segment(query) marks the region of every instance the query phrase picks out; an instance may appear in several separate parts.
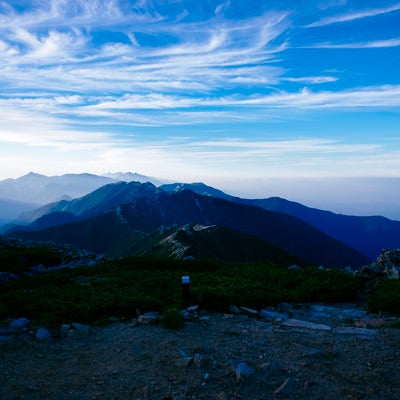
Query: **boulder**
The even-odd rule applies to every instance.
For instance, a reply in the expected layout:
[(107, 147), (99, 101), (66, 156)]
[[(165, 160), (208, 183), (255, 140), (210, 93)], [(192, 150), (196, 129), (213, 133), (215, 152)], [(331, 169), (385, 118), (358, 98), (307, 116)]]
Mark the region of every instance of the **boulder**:
[(356, 275), (366, 280), (385, 279), (399, 279), (400, 273), (400, 249), (389, 250), (384, 248), (376, 261), (371, 264), (367, 265), (363, 267), (358, 271), (357, 271)]

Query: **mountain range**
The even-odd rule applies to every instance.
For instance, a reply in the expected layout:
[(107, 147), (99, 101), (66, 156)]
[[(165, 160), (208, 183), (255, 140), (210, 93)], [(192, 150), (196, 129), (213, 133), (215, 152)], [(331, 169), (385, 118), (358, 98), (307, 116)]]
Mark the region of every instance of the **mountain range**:
[[(125, 178), (126, 182), (117, 182), (108, 176), (112, 181), (81, 197), (57, 201), (23, 213), (15, 221), (18, 225), (10, 229), (16, 236), (69, 243), (82, 247), (116, 256), (136, 254), (145, 252), (181, 254), (172, 250), (171, 243), (182, 243), (181, 248), (192, 248), (182, 253), (182, 257), (190, 256), (197, 246), (197, 257), (206, 256), (206, 248), (213, 248), (216, 255), (216, 242), (229, 242), (227, 229), (234, 231), (236, 235), (249, 235), (263, 241), (261, 248), (271, 245), (276, 246), (294, 256), (314, 263), (336, 266), (352, 265), (360, 266), (377, 257), (383, 248), (395, 248), (400, 246), (400, 223), (380, 216), (363, 217), (343, 215), (307, 207), (301, 204), (277, 197), (262, 199), (247, 199), (235, 197), (202, 183), (184, 183), (164, 184), (157, 187), (150, 183), (147, 176), (129, 173), (114, 174), (115, 178)], [(186, 227), (194, 224), (216, 227), (205, 231), (211, 239), (210, 231), (214, 233), (214, 238), (206, 245), (204, 241), (198, 240), (189, 245), (182, 241)], [(78, 180), (77, 189), (82, 181), (91, 179), (94, 186), (102, 182), (99, 177), (88, 174), (58, 176), (65, 182)], [(180, 239), (172, 241), (159, 235), (158, 230), (172, 227), (177, 231), (173, 234)], [(19, 184), (32, 178), (41, 181), (41, 175), (29, 174), (19, 179)], [(203, 230), (192, 230), (192, 236), (201, 237)], [(113, 236), (99, 232), (106, 229), (108, 223)], [(241, 237), (242, 243), (249, 242), (248, 238)], [(262, 254), (263, 249), (252, 252)], [(251, 251), (246, 258), (251, 259)], [(179, 213), (175, 208), (179, 204)], [(135, 180), (140, 179), (144, 184)]]
[(91, 250), (105, 252), (111, 255), (126, 255), (133, 245), (161, 227), (168, 227), (172, 225), (183, 226), (189, 224), (216, 225), (257, 237), (297, 257), (312, 263), (319, 263), (336, 267), (350, 264), (358, 267), (370, 261), (367, 257), (339, 241), (332, 238), (296, 217), (277, 212), (266, 210), (258, 206), (243, 204), (207, 195), (201, 195), (185, 188), (168, 192), (149, 183), (141, 184), (137, 182), (121, 182), (104, 186), (81, 198), (70, 201), (62, 201), (48, 206), (47, 210), (42, 210), (42, 216), (27, 227), (14, 228), (14, 235), (25, 239), (48, 240), (64, 243), (69, 243)]

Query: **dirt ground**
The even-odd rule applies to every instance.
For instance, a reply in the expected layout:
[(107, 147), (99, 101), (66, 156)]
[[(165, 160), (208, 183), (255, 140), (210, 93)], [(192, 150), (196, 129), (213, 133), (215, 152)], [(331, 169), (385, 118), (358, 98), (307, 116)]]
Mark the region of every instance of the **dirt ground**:
[[(198, 399), (233, 400), (279, 399), (336, 400), (341, 399), (400, 400), (400, 330), (380, 328), (374, 335), (341, 334), (322, 330), (287, 327), (242, 315), (210, 314), (209, 321), (186, 322), (184, 329), (177, 331), (167, 330), (158, 325), (139, 325), (136, 321), (118, 322), (103, 328), (92, 328), (89, 335), (57, 338), (42, 342), (36, 341), (28, 334), (0, 342), (0, 396), (2, 400), (85, 399), (179, 400)], [(237, 372), (240, 362), (245, 369), (243, 373)]]

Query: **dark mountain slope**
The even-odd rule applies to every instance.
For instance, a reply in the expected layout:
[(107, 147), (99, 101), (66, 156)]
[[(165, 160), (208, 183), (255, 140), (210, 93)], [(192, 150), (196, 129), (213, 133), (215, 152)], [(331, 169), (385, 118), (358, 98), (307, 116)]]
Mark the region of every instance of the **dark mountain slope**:
[[(218, 225), (251, 235), (255, 235), (288, 252), (310, 262), (338, 267), (349, 265), (358, 267), (368, 263), (369, 259), (340, 242), (319, 231), (297, 218), (285, 214), (268, 211), (261, 208), (231, 202), (207, 196), (201, 196), (185, 189), (184, 191), (167, 194), (161, 191), (156, 197), (152, 196), (138, 198), (131, 202), (120, 206), (112, 212), (87, 221), (82, 221), (71, 226), (54, 227), (48, 230), (37, 232), (19, 233), (26, 238), (67, 242), (93, 249), (82, 242), (77, 243), (77, 238), (82, 238), (82, 232), (92, 232), (90, 227), (97, 226), (93, 240), (100, 234), (103, 239), (105, 248), (112, 247), (119, 237), (126, 244), (125, 235), (120, 235), (117, 229), (110, 229), (109, 226), (123, 226), (122, 230), (149, 233), (161, 226), (169, 226), (175, 224), (180, 226), (195, 223), (206, 225)], [(100, 252), (102, 246), (98, 242), (96, 245)], [(85, 243), (90, 243), (90, 236), (85, 239)]]
[(210, 226), (206, 226), (197, 224), (190, 224), (183, 227), (178, 227), (174, 226), (166, 229), (164, 228), (158, 229), (147, 237), (144, 241), (136, 244), (134, 254), (149, 254), (180, 259), (188, 258), (205, 259), (217, 259), (232, 262), (253, 262), (276, 263), (282, 265), (287, 265), (295, 263), (303, 263), (300, 259), (287, 253), (279, 248), (255, 236), (249, 235), (223, 227), (214, 225)]
[(376, 259), (383, 248), (396, 248), (400, 247), (400, 222), (391, 220), (381, 216), (353, 216), (337, 214), (330, 212), (307, 207), (301, 204), (276, 197), (267, 199), (253, 200), (247, 204), (253, 204), (264, 208), (273, 211), (281, 212), (295, 216), (333, 237), (347, 244), (372, 259)]
[(290, 201), (277, 197), (273, 197), (265, 199), (247, 199), (239, 198), (225, 194), (225, 193), (201, 183), (187, 184), (176, 183), (175, 184), (161, 186), (165, 190), (177, 192), (184, 189), (188, 189), (200, 194), (226, 199), (237, 203), (258, 206), (270, 211), (274, 211), (283, 213), (297, 217), (321, 231), (357, 250), (371, 259), (377, 258), (383, 248), (396, 248), (400, 247), (400, 221), (395, 221), (379, 216), (353, 216), (337, 214), (331, 212), (308, 207), (296, 202)]

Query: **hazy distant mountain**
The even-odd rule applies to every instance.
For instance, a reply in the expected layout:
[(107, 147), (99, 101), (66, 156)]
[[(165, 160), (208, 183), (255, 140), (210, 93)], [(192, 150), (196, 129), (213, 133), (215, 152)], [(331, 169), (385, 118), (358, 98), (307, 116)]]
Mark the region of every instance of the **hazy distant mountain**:
[(362, 217), (337, 214), (331, 212), (308, 207), (296, 202), (290, 201), (277, 197), (273, 197), (265, 199), (244, 199), (228, 195), (216, 189), (200, 183), (188, 184), (175, 183), (175, 184), (161, 186), (164, 190), (175, 191), (189, 189), (197, 193), (230, 200), (242, 204), (253, 205), (261, 207), (267, 210), (280, 212), (297, 217), (332, 237), (346, 244), (364, 254), (371, 259), (376, 259), (383, 248), (400, 248), (400, 221), (395, 221), (379, 216)]
[(143, 183), (149, 182), (156, 186), (159, 186), (167, 182), (165, 180), (161, 180), (157, 178), (143, 175), (137, 173), (127, 172), (118, 172), (114, 173), (107, 173), (102, 175), (113, 179), (118, 181), (133, 182), (133, 181)]
[(37, 208), (37, 204), (21, 202), (19, 201), (0, 198), (0, 227), (5, 224), (7, 224), (14, 220), (17, 216), (24, 212)]
[(159, 188), (169, 192), (178, 192), (184, 190), (190, 190), (200, 195), (209, 196), (230, 200), (237, 199), (232, 196), (227, 194), (222, 191), (207, 185), (201, 182), (195, 183), (174, 183), (161, 185)]
[(188, 190), (169, 193), (155, 187), (149, 183), (141, 185), (137, 183), (119, 183), (104, 187), (80, 199), (64, 204), (62, 211), (71, 213), (81, 217), (98, 216), (86, 220), (34, 232), (22, 232), (14, 235), (37, 240), (52, 240), (63, 243), (69, 243), (92, 250), (109, 252), (117, 250), (123, 252), (125, 248), (162, 226), (194, 224), (218, 225), (250, 235), (257, 236), (286, 251), (310, 262), (332, 266), (352, 265), (356, 267), (367, 264), (370, 260), (353, 249), (321, 232), (295, 217), (280, 213), (268, 211), (258, 207), (240, 204), (209, 196), (200, 195)]
[(70, 198), (75, 198), (91, 192), (96, 189), (111, 182), (116, 182), (112, 178), (88, 174), (69, 174), (58, 176), (45, 176), (31, 172), (17, 179), (7, 179), (0, 182), (0, 197), (13, 200), (30, 202), (39, 204), (43, 204), (56, 201), (66, 196)]

